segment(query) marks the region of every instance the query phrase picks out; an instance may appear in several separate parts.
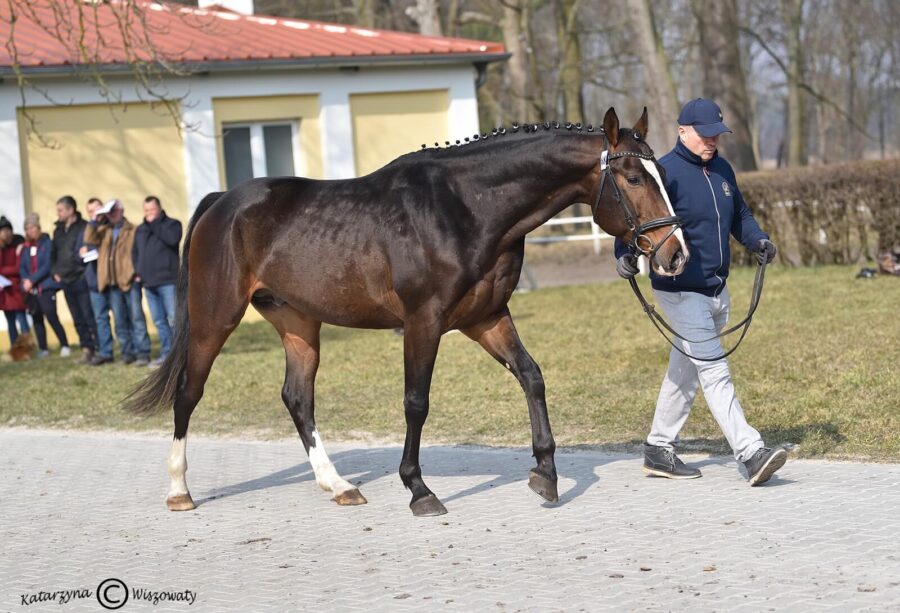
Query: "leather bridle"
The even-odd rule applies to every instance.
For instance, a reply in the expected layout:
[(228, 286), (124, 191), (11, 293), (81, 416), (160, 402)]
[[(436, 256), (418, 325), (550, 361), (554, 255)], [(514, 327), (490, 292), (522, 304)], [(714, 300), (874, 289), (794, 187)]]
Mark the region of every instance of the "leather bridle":
[[(628, 157), (636, 157), (656, 163), (652, 152), (648, 154), (637, 152), (623, 151), (610, 154), (608, 150), (608, 139), (607, 148), (602, 151), (600, 159), (601, 176), (598, 190), (591, 211), (596, 211), (602, 197), (603, 192), (608, 179), (612, 187), (615, 198), (622, 212), (626, 225), (631, 233), (631, 239), (627, 244), (634, 253), (644, 255), (650, 260), (658, 250), (682, 225), (681, 219), (676, 216), (671, 216), (656, 218), (640, 224), (638, 216), (628, 199), (623, 196), (615, 180), (610, 162), (616, 159)], [(669, 226), (672, 227), (662, 240), (656, 243), (646, 234), (649, 230)]]

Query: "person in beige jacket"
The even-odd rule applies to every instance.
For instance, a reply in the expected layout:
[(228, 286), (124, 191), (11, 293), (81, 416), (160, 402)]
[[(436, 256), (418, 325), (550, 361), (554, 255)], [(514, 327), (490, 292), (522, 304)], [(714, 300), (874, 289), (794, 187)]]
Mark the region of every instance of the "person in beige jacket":
[[(85, 229), (84, 243), (98, 247), (97, 272), (98, 292), (106, 295), (115, 320), (115, 330), (119, 343), (122, 362), (139, 366), (149, 365), (150, 341), (142, 305), (142, 290), (140, 281), (136, 278), (132, 255), (136, 227), (125, 218), (123, 205), (119, 200), (112, 200), (98, 210)], [(99, 365), (109, 360), (100, 355), (91, 364)]]

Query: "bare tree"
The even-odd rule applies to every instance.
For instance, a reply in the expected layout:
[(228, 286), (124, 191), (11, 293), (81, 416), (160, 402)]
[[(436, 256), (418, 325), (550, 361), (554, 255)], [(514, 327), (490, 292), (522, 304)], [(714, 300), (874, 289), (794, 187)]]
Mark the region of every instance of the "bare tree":
[(442, 30), (440, 12), (440, 5), (438, 0), (416, 0), (415, 5), (407, 8), (405, 12), (411, 18), (418, 24), (418, 29), (420, 34), (431, 36), (442, 36)]
[[(65, 0), (7, 0), (0, 4), (0, 21), (9, 32), (5, 45), (10, 68), (20, 92), (20, 109), (28, 127), (29, 134), (46, 146), (57, 146), (43, 137), (30, 110), (28, 92), (35, 92), (52, 105), (65, 105), (68, 101), (54, 99), (29, 69), (26, 56), (22, 56), (19, 26), (27, 22), (58, 42), (71, 65), (73, 75), (95, 86), (104, 100), (113, 106), (123, 103), (120, 90), (110, 84), (107, 58), (111, 49), (122, 57), (117, 63), (127, 68), (139, 98), (159, 105), (170, 115), (178, 129), (195, 129), (182, 121), (181, 106), (186, 96), (173, 94), (166, 85), (168, 77), (189, 75), (191, 70), (181, 63), (178, 52), (163, 51), (156, 42), (156, 37), (166, 32), (151, 24), (146, 3), (135, 0), (123, 0), (108, 3), (76, 2)], [(201, 19), (188, 20), (176, 10), (171, 10), (172, 18), (185, 20), (191, 28), (203, 28), (209, 25)]]
[(721, 150), (738, 171), (756, 170), (758, 166), (754, 153), (751, 134), (752, 108), (749, 99), (740, 51), (736, 0), (721, 0), (714, 2), (705, 2), (701, 0), (692, 0), (691, 5), (698, 24), (700, 55), (703, 68), (703, 95), (718, 102), (729, 126), (735, 134), (721, 141)]
[(554, 4), (557, 27), (557, 40), (560, 48), (559, 83), (562, 98), (565, 120), (573, 122), (581, 122), (584, 117), (583, 86), (584, 81), (582, 71), (583, 62), (578, 33), (576, 29), (580, 0), (555, 0)]
[[(655, 124), (663, 126), (675, 124), (679, 110), (677, 95), (667, 56), (654, 21), (654, 17), (649, 0), (627, 0), (626, 4), (631, 16), (630, 22), (639, 56), (643, 60), (645, 92), (649, 101), (648, 107), (653, 109)], [(655, 149), (664, 150), (669, 143), (668, 135), (650, 133), (648, 140)]]

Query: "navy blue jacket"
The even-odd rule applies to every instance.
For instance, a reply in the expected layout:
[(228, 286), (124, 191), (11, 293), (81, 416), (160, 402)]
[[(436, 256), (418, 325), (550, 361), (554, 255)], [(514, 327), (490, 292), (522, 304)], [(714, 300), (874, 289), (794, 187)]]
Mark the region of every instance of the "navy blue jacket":
[[(44, 233), (39, 238), (36, 245), (27, 240), (20, 259), (20, 276), (23, 281), (27, 279), (31, 281), (35, 289), (41, 292), (53, 292), (59, 290), (61, 286), (52, 278), (51, 271), (52, 242), (48, 234)], [(31, 272), (31, 247), (36, 247), (37, 266), (35, 272)]]
[(146, 287), (153, 288), (170, 284), (175, 284), (179, 267), (179, 245), (182, 235), (182, 225), (180, 221), (168, 217), (162, 210), (160, 214), (152, 223), (143, 222), (136, 230), (132, 253), (135, 272), (141, 279), (141, 283)]
[[(84, 263), (84, 277), (87, 283), (89, 290), (97, 292), (98, 290), (97, 261), (95, 260), (90, 262)], [(78, 253), (82, 246), (86, 246), (90, 249), (97, 249), (97, 247), (92, 245), (87, 245), (84, 241), (84, 231), (82, 231), (78, 237), (75, 245), (76, 253)]]
[[(682, 219), (684, 236), (690, 252), (690, 258), (683, 272), (676, 277), (662, 277), (651, 270), (651, 282), (654, 289), (665, 291), (693, 291), (710, 296), (717, 295), (725, 286), (730, 264), (729, 234), (749, 249), (756, 250), (759, 240), (770, 238), (761, 229), (746, 204), (737, 185), (734, 172), (729, 163), (716, 152), (709, 162), (704, 163), (701, 158), (687, 149), (679, 139), (674, 149), (659, 160), (666, 172), (666, 188), (676, 216)], [(616, 239), (615, 252), (617, 258), (628, 252), (628, 246)]]

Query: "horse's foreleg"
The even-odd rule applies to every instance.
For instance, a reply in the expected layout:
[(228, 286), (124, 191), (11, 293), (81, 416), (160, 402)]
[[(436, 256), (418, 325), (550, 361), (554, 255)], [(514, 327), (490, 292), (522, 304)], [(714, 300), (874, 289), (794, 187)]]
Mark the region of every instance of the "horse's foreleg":
[(446, 509), (440, 501), (425, 484), (422, 478), (419, 456), (422, 430), (429, 411), (429, 397), (432, 375), (440, 340), (440, 331), (436, 326), (433, 318), (429, 318), (425, 325), (409, 319), (404, 326), (404, 361), (405, 383), (404, 406), (407, 430), (403, 454), (399, 472), (404, 485), (412, 492), (410, 507), (415, 516), (432, 516), (446, 513)]
[(554, 456), (556, 446), (550, 426), (545, 396), (545, 386), (540, 368), (523, 346), (514, 325), (508, 309), (504, 308), (500, 313), (474, 326), (461, 331), (479, 343), (488, 353), (515, 375), (526, 395), (533, 438), (533, 452), (538, 466), (530, 471), (529, 485), (534, 491), (547, 500), (554, 501), (558, 500), (557, 477)]
[(319, 338), (320, 322), (304, 321), (291, 325), (291, 331), (281, 334), (287, 358), (286, 373), (282, 396), (294, 422), (309, 457), (318, 484), (322, 489), (333, 493), (333, 500), (342, 505), (359, 505), (367, 502), (358, 489), (340, 476), (328, 456), (315, 425), (314, 408), (314, 383), (319, 361)]

